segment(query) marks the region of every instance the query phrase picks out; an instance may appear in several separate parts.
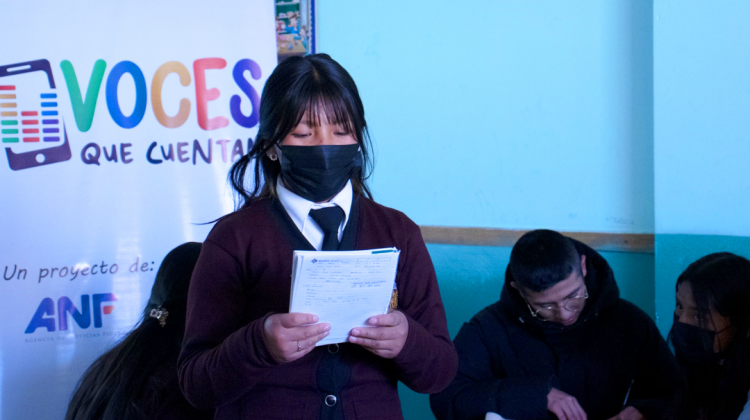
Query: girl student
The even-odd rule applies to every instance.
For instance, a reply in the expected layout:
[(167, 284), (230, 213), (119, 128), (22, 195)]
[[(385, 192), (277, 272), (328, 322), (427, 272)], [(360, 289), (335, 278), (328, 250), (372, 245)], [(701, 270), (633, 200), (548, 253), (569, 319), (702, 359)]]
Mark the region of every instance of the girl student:
[(676, 286), (676, 306), (670, 338), (678, 361), (683, 369), (686, 384), (678, 397), (672, 417), (676, 419), (750, 419), (750, 409), (747, 404), (750, 387), (750, 287), (750, 261), (734, 254), (723, 252), (704, 256), (693, 263), (679, 276)]
[[(191, 285), (186, 335), (179, 363), (180, 384), (188, 400), (198, 407), (215, 408), (215, 419), (303, 418), (308, 419), (402, 419), (397, 389), (398, 380), (419, 393), (437, 392), (449, 384), (457, 369), (457, 357), (448, 334), (434, 269), (417, 225), (400, 212), (374, 203), (366, 182), (370, 165), (369, 140), (362, 103), (355, 83), (345, 69), (326, 54), (289, 58), (278, 65), (267, 81), (261, 99), (259, 129), (254, 147), (230, 169), (230, 179), (238, 200), (238, 210), (219, 220), (205, 241)], [(352, 329), (347, 343), (316, 347), (316, 343), (327, 335), (330, 327), (311, 314), (288, 313), (293, 250), (349, 250), (395, 247), (401, 251), (391, 312), (368, 319), (368, 327)], [(248, 184), (245, 173), (254, 160), (253, 180)]]
[(201, 243), (190, 242), (181, 245), (169, 252), (160, 266), (141, 322), (120, 342), (94, 362), (83, 375), (70, 401), (65, 420), (155, 420), (212, 419), (212, 412), (196, 409), (186, 401), (177, 384), (177, 361), (184, 332), (186, 304), (191, 273), (200, 253)]

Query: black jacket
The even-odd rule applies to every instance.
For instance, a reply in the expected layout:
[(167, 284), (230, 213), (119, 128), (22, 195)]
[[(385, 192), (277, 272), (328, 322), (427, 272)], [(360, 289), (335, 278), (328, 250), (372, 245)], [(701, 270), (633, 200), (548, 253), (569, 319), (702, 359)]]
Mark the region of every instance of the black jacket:
[(540, 321), (532, 317), (521, 295), (509, 285), (514, 280), (508, 269), (500, 301), (485, 308), (462, 327), (454, 341), (459, 357), (459, 370), (454, 380), (445, 390), (430, 397), (431, 408), (438, 419), (483, 419), (487, 411), (496, 412), (505, 418), (514, 420), (555, 418), (547, 409), (547, 395), (553, 387), (575, 397), (591, 420), (606, 419), (617, 414), (626, 406), (634, 406), (648, 419), (659, 419), (672, 401), (678, 382), (678, 373), (675, 360), (652, 320), (640, 309), (619, 297), (619, 291), (608, 263), (594, 249), (574, 240), (578, 253), (586, 256), (587, 274), (585, 279), (589, 297), (577, 322), (570, 326)]

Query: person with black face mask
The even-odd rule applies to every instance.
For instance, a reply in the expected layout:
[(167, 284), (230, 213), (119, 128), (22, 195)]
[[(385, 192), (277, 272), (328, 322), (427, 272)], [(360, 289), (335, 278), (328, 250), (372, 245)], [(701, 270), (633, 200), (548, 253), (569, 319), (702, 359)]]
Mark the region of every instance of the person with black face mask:
[(677, 359), (683, 369), (685, 384), (669, 417), (676, 419), (737, 419), (750, 420), (750, 406), (747, 401), (750, 388), (750, 299), (750, 261), (734, 254), (724, 252), (707, 255), (692, 263), (678, 278), (676, 288), (676, 306), (673, 325), (669, 337)]
[[(234, 164), (229, 175), (238, 201), (236, 211), (220, 219), (204, 243), (191, 285), (185, 339), (179, 361), (180, 385), (187, 399), (198, 407), (215, 409), (215, 419), (285, 418), (330, 419), (402, 419), (397, 389), (399, 380), (416, 392), (433, 393), (446, 387), (457, 371), (457, 356), (450, 339), (435, 272), (418, 226), (402, 213), (375, 203), (366, 184), (370, 166), (369, 143), (363, 106), (353, 79), (339, 64), (324, 54), (290, 58), (279, 64), (267, 81), (261, 98), (259, 130), (252, 150)], [(391, 305), (395, 310), (368, 319), (368, 327), (352, 329), (347, 343), (315, 346), (331, 329), (312, 314), (288, 313), (293, 250), (358, 250), (391, 247), (401, 250)], [(247, 181), (246, 171), (254, 160), (252, 182)]]

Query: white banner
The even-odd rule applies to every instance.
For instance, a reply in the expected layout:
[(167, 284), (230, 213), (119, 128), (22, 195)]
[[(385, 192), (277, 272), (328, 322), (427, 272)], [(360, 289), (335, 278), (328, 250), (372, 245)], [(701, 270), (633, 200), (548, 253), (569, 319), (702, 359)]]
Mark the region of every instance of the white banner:
[(203, 241), (211, 226), (204, 224), (232, 210), (231, 193), (226, 180), (231, 163), (248, 150), (257, 131), (259, 98), (264, 82), (276, 64), (274, 5), (268, 0), (151, 2), (141, 0), (117, 3), (88, 1), (66, 2), (0, 2), (4, 38), (0, 48), (0, 266), (0, 411), (1, 419), (61, 419), (77, 380), (90, 363), (137, 323), (147, 300), (159, 264), (168, 251), (184, 241)]

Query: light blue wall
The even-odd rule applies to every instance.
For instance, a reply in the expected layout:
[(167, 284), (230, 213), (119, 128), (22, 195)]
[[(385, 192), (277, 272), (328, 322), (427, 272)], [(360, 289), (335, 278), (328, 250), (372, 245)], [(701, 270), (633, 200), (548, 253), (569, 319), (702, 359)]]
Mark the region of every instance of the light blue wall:
[(750, 236), (750, 50), (749, 1), (657, 1), (654, 8), (656, 20), (654, 34), (655, 151), (656, 233)]
[[(457, 2), (358, 2), (330, 1), (319, 4), (320, 50), (331, 54), (351, 71), (362, 92), (379, 158), (373, 182), (377, 200), (403, 210), (419, 224), (621, 232), (656, 232), (658, 245), (662, 234), (691, 234), (697, 250), (715, 242), (702, 235), (750, 236), (750, 76), (750, 34), (745, 17), (750, 15), (750, 3), (739, 1), (720, 2), (659, 0), (566, 3), (497, 1), (475, 6)], [(676, 257), (658, 246), (656, 291), (670, 290), (677, 276), (664, 277)], [(672, 296), (657, 292), (656, 310), (663, 330), (671, 316)], [(708, 247), (706, 253), (722, 249)]]
[(750, 50), (749, 3), (745, 1), (655, 1), (654, 10), (655, 216), (656, 248), (656, 315), (661, 332), (666, 333), (671, 325), (674, 306), (674, 288), (677, 277), (691, 262), (709, 253), (727, 251), (750, 257)]
[[(566, 231), (652, 233), (654, 228), (653, 145), (652, 2), (630, 0), (549, 2), (540, 0), (471, 2), (425, 0), (360, 2), (328, 0), (318, 2), (318, 48), (340, 62), (353, 76), (361, 92), (376, 151), (377, 160), (372, 184), (377, 201), (403, 211), (419, 224), (428, 225), (514, 229), (548, 228)], [(430, 245), (452, 335), (476, 312), (497, 299), (510, 249), (502, 248)], [(607, 253), (623, 294), (654, 315), (654, 254)], [(403, 411), (407, 419), (431, 418), (426, 396), (401, 389)]]
[(547, 1), (362, 1), (328, 0), (318, 2), (319, 51), (328, 53), (350, 71), (360, 89), (378, 155), (372, 184), (378, 201), (404, 211), (419, 224), (503, 228), (550, 228), (570, 231), (653, 232), (652, 39), (651, 2), (630, 0), (553, 2)]
[[(372, 182), (377, 201), (402, 210), (419, 224), (513, 229), (550, 228), (558, 230), (627, 233), (656, 233), (656, 255), (608, 254), (623, 294), (654, 316), (665, 334), (671, 323), (674, 280), (689, 262), (707, 253), (724, 249), (748, 255), (750, 229), (750, 55), (749, 2), (593, 0), (560, 2), (503, 0), (475, 3), (448, 1), (398, 1), (357, 2), (329, 0), (318, 4), (319, 50), (330, 54), (351, 72), (361, 91), (376, 148), (377, 163)], [(452, 333), (477, 310), (496, 299), (508, 249), (431, 245)], [(406, 418), (425, 418), (426, 397), (403, 393)], [(448, 260), (449, 250), (459, 256)]]

